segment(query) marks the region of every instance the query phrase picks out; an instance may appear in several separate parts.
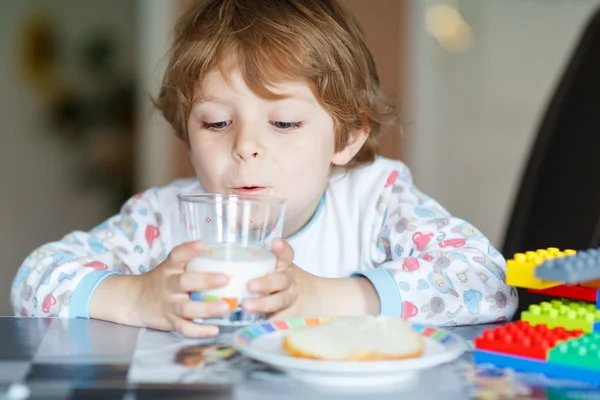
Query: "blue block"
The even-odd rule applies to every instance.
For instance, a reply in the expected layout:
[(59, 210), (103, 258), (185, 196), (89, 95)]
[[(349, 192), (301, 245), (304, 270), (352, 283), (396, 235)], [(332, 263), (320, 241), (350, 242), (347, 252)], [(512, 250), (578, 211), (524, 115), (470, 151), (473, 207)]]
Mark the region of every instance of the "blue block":
[(553, 377), (585, 382), (595, 385), (600, 386), (600, 371), (564, 365), (553, 363), (549, 363), (545, 361), (516, 356), (511, 356), (496, 352), (476, 350), (474, 353), (474, 358), (475, 362), (480, 364), (487, 363), (504, 368), (511, 368), (517, 371), (536, 373), (541, 373), (549, 377)]
[(199, 301), (199, 302), (203, 301), (203, 298), (201, 293), (197, 292), (192, 292), (190, 296), (191, 300), (194, 301)]
[(535, 269), (535, 276), (541, 279), (562, 282), (569, 284), (578, 284), (593, 280), (600, 279), (600, 249), (587, 249), (589, 250), (579, 251), (574, 255), (566, 256), (566, 257), (547, 260)]
[(596, 322), (595, 322), (593, 326), (593, 332), (600, 332), (600, 321)]

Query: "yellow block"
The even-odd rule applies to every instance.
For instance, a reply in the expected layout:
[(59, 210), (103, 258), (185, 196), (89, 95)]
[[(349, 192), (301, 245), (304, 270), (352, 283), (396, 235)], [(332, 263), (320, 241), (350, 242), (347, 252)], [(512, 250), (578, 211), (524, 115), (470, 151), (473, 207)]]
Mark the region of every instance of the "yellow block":
[(513, 259), (507, 260), (507, 284), (513, 286), (531, 289), (541, 290), (561, 285), (565, 282), (548, 281), (535, 277), (535, 269), (546, 261), (556, 258), (560, 258), (576, 254), (575, 250), (569, 250), (561, 251), (556, 248), (550, 248), (534, 251), (529, 251), (525, 253), (516, 253)]

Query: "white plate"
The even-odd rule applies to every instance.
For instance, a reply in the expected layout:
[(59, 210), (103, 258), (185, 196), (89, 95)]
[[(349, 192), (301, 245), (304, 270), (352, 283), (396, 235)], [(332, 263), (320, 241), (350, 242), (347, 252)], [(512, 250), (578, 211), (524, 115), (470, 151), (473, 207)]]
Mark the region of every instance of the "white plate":
[(349, 387), (368, 386), (396, 385), (413, 381), (419, 372), (459, 358), (467, 350), (466, 342), (458, 336), (444, 329), (422, 325), (412, 324), (414, 328), (424, 338), (424, 351), (420, 357), (411, 359), (390, 361), (344, 362), (305, 359), (289, 356), (282, 349), (281, 345), (285, 331), (323, 323), (334, 318), (318, 318), (312, 319), (294, 318), (278, 321), (270, 321), (252, 325), (237, 331), (233, 337), (233, 346), (244, 355), (277, 368), (300, 380), (311, 383)]

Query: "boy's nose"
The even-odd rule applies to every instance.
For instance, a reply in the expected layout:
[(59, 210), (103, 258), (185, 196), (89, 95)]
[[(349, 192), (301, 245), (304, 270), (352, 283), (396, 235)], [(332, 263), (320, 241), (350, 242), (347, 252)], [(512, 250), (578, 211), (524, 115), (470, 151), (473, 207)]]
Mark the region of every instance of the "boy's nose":
[(240, 160), (246, 160), (259, 157), (258, 156), (258, 152), (251, 153), (247, 153), (247, 154), (243, 152), (236, 152), (236, 157)]
[(264, 151), (261, 146), (253, 135), (238, 135), (236, 142), (234, 145), (233, 152), (234, 158), (238, 161), (249, 161), (263, 155)]

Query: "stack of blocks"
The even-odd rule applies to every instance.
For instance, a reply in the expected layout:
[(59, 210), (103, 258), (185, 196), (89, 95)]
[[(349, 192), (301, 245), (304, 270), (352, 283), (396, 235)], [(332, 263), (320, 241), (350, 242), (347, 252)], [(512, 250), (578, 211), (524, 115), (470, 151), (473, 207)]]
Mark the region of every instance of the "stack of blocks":
[(578, 380), (600, 385), (600, 249), (593, 249), (577, 252), (570, 250), (561, 251), (555, 247), (548, 249), (515, 254), (514, 258), (507, 261), (507, 284), (528, 289), (528, 291), (557, 297), (558, 299), (532, 306), (521, 314), (521, 321), (486, 330), (475, 341), (474, 359), (478, 363), (490, 363), (500, 367), (511, 368), (518, 371), (543, 373), (549, 376)]

